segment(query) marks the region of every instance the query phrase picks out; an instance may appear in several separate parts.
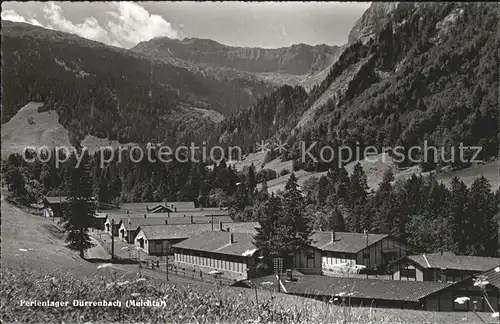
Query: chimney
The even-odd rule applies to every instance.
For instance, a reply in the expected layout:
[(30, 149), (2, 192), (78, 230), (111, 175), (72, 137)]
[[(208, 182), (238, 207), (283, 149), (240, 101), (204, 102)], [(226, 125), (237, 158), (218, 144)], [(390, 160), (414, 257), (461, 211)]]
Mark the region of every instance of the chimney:
[(440, 278), (439, 278), (441, 282), (447, 282), (446, 274), (446, 270), (445, 268), (441, 268), (440, 271)]
[(331, 232), (331, 241), (334, 242), (335, 242), (335, 232), (333, 229)]
[(194, 224), (193, 217), (191, 214), (190, 219), (190, 223), (193, 224)]
[(229, 235), (229, 244), (233, 244), (234, 242), (234, 235), (235, 234), (231, 233)]
[(144, 218), (147, 218), (147, 214), (144, 214)]

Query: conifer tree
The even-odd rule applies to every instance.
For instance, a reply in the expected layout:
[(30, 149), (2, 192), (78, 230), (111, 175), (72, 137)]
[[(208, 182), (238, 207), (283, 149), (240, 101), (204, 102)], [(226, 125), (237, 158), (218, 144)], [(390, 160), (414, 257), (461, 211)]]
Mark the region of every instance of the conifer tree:
[(318, 187), (318, 193), (317, 195), (318, 199), (318, 203), (321, 205), (325, 204), (328, 196), (329, 194), (329, 182), (327, 176), (321, 176), (319, 180)]
[[(69, 242), (69, 247), (74, 250), (79, 252), (81, 258), (84, 258), (84, 252), (93, 246), (89, 233), (89, 228), (93, 227), (95, 223), (95, 204), (92, 198), (92, 188), (89, 155), (87, 151), (84, 151), (78, 143), (75, 148), (77, 151), (72, 153), (68, 162), (68, 177), (67, 181), (69, 194), (67, 198), (68, 202), (64, 211), (62, 219), (66, 233), (66, 241)], [(78, 165), (76, 154), (83, 157)]]
[(346, 230), (345, 221), (343, 216), (340, 210), (336, 207), (332, 209), (332, 211), (328, 218), (328, 228), (329, 230), (333, 230), (337, 232), (342, 232)]
[(475, 180), (471, 186), (467, 206), (467, 210), (470, 220), (470, 225), (468, 229), (471, 236), (469, 242), (467, 254), (482, 256), (498, 256), (498, 224), (495, 217), (498, 212), (498, 207), (495, 203), (495, 199), (494, 195), (491, 191), (490, 184), (484, 176)]
[(251, 196), (253, 196), (256, 186), (257, 182), (256, 181), (256, 172), (254, 164), (252, 163), (248, 170), (246, 178), (246, 188), (247, 188), (250, 195)]
[(466, 207), (468, 203), (468, 190), (465, 184), (456, 177), (453, 177), (451, 184), (451, 191), (447, 203), (448, 212), (450, 220), (450, 226), (452, 242), (452, 249), (454, 253), (461, 255), (465, 254), (470, 234), (469, 227), (469, 222), (470, 220), (467, 214)]
[(308, 246), (310, 242), (311, 226), (305, 216), (305, 205), (304, 198), (299, 188), (295, 174), (292, 172), (286, 184), (282, 195), (283, 209), (283, 220), (282, 225), (288, 227), (290, 231), (288, 234), (292, 239), (291, 251), (295, 251), (298, 249)]

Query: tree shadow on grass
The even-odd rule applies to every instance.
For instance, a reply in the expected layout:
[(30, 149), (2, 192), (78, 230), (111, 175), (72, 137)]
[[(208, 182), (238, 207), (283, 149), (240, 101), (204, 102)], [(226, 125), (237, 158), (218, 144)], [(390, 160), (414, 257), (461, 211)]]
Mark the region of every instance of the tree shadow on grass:
[(114, 260), (99, 258), (87, 258), (84, 260), (90, 263), (102, 263), (121, 264), (138, 264), (138, 261), (134, 260), (126, 259), (114, 259)]

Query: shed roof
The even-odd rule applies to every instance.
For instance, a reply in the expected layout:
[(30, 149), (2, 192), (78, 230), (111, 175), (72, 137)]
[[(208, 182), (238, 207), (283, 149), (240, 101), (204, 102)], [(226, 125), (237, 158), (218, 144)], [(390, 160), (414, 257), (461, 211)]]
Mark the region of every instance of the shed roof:
[(123, 218), (122, 217), (121, 222), (125, 229), (130, 230), (137, 230), (140, 226), (151, 225), (163, 225), (165, 224), (165, 220), (161, 218)]
[(430, 254), (411, 255), (401, 260), (407, 259), (417, 264), (423, 268), (430, 268), (449, 269), (471, 271), (486, 271), (492, 268), (500, 265), (500, 258), (471, 256), (461, 256), (450, 253), (444, 253), (442, 256), (441, 253), (434, 253)]
[[(435, 282), (425, 281), (408, 281), (390, 280), (347, 278), (343, 278), (315, 275), (299, 276), (297, 281), (282, 281), (288, 293), (306, 295), (338, 297), (348, 297), (372, 300), (388, 300), (399, 301), (418, 302), (425, 297), (452, 285), (452, 283)], [(276, 278), (273, 276), (265, 277), (247, 281), (259, 285), (265, 282), (273, 288), (276, 287)]]
[[(253, 234), (215, 231), (208, 231), (199, 234), (174, 245), (173, 247), (176, 248), (191, 250), (239, 256), (252, 256), (257, 250), (253, 243)], [(230, 239), (231, 235), (233, 239), (232, 243)]]
[(170, 208), (177, 208), (177, 210), (186, 209), (195, 209), (195, 205), (193, 201), (178, 201), (174, 202), (166, 202), (165, 205)]
[(178, 208), (177, 212), (171, 212), (170, 215), (172, 217), (177, 217), (186, 215), (187, 216), (204, 216), (209, 217), (213, 215), (214, 216), (225, 216), (229, 215), (229, 211), (227, 210), (219, 210), (221, 209), (211, 210), (204, 209), (202, 210), (198, 209), (180, 210)]
[[(335, 232), (335, 241), (332, 243), (332, 232), (328, 231), (317, 231), (311, 237), (312, 241), (311, 245), (321, 250), (326, 251), (349, 253), (356, 253), (367, 247), (367, 239), (366, 234), (362, 233), (339, 232)], [(371, 245), (389, 236), (386, 234), (368, 234), (368, 245)]]

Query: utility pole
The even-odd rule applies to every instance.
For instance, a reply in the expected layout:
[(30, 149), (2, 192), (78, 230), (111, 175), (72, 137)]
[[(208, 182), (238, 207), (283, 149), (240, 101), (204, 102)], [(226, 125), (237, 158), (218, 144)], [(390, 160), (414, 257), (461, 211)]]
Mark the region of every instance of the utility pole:
[[(366, 251), (369, 251), (368, 250), (369, 242), (368, 231), (366, 229), (364, 230), (366, 237)], [(369, 252), (366, 252), (367, 258), (368, 258), (367, 263), (368, 266), (370, 255), (369, 254)], [(366, 279), (368, 279), (368, 267), (367, 268), (366, 275)]]
[[(168, 272), (169, 272), (168, 255), (168, 246), (166, 246), (165, 249), (165, 254), (166, 270), (166, 281), (169, 281)], [(166, 244), (168, 244), (167, 242)]]
[(114, 225), (114, 219), (112, 219), (111, 224), (111, 259), (113, 262), (114, 258), (114, 235), (113, 231)]

